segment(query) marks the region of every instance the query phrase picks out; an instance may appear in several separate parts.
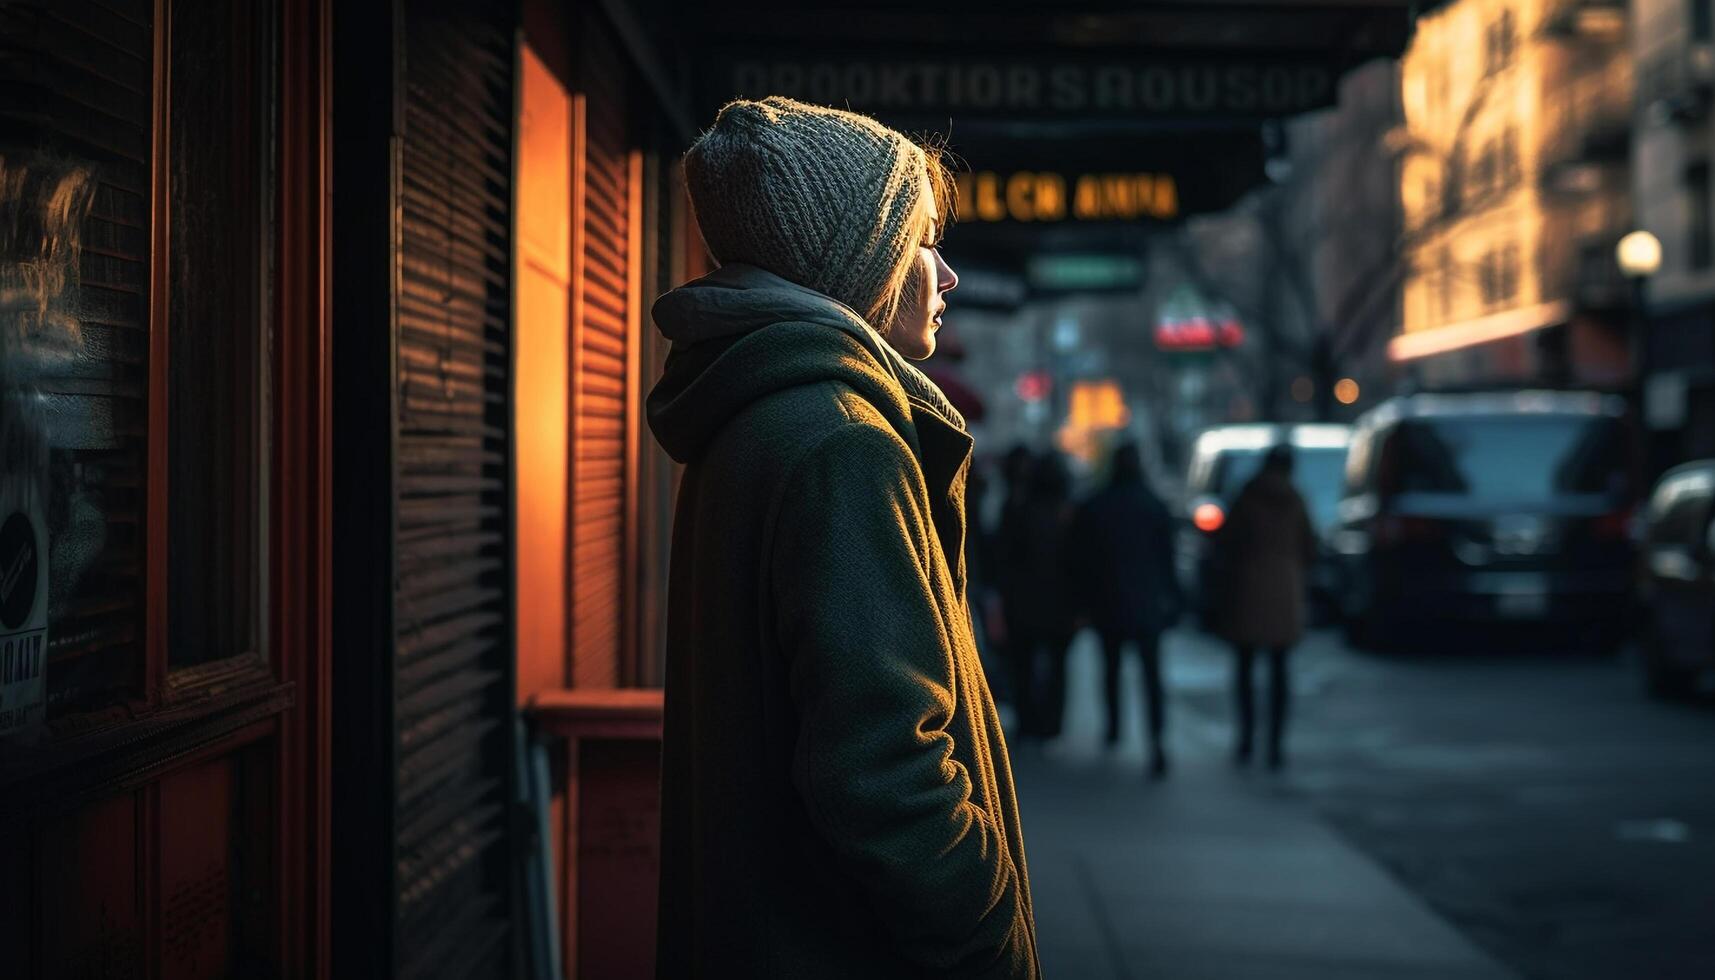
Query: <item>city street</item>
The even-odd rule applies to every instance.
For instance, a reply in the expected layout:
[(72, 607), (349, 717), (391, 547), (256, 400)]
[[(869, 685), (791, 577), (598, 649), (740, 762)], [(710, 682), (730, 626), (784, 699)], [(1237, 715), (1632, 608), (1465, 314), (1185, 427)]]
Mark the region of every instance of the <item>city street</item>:
[(1202, 635), (1179, 630), (1167, 639), (1170, 736), (1175, 769), (1165, 784), (1146, 781), (1135, 660), (1127, 660), (1128, 715), (1123, 746), (1111, 755), (1100, 747), (1099, 659), (1092, 636), (1079, 637), (1070, 662), (1068, 732), (1056, 743), (1015, 753), (1046, 973), (1074, 977), (1342, 977), (1707, 978), (1715, 972), (1715, 708), (1713, 704), (1669, 705), (1646, 700), (1627, 657), (1481, 650), (1456, 640), (1446, 653), (1372, 654), (1352, 651), (1331, 632), (1314, 633), (1295, 653), (1297, 707), (1288, 772), (1234, 771), (1229, 760), (1228, 653)]

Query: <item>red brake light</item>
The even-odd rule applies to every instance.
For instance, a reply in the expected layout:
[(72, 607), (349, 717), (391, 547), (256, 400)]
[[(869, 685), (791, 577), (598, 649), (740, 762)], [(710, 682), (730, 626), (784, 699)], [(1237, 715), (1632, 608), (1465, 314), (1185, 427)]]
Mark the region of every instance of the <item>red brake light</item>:
[(1435, 537), (1441, 529), (1438, 522), (1429, 518), (1393, 515), (1383, 517), (1377, 520), (1374, 533), (1376, 543), (1386, 545), (1398, 544), (1409, 541), (1421, 541)]
[(1604, 540), (1623, 540), (1630, 537), (1632, 518), (1630, 510), (1620, 510), (1594, 518), (1592, 522), (1592, 533), (1596, 538)]
[(1192, 517), (1193, 523), (1198, 529), (1206, 533), (1213, 533), (1219, 530), (1225, 520), (1225, 513), (1217, 503), (1204, 503), (1199, 505), (1194, 509)]

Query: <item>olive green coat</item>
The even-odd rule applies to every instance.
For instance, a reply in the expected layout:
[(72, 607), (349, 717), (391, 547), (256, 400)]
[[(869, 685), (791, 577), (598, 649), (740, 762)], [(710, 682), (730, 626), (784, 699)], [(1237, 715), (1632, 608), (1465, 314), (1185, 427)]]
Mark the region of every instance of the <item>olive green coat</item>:
[(654, 318), (673, 346), (663, 377), (649, 397), (649, 422), (659, 442), (684, 467), (672, 541), (667, 656), (658, 968), (661, 978), (710, 976), (803, 978), (1040, 977), (1024, 851), (1006, 746), (975, 646), (965, 594), (963, 489), (972, 445), (956, 410), (850, 309), (753, 267), (730, 265), (657, 301)]

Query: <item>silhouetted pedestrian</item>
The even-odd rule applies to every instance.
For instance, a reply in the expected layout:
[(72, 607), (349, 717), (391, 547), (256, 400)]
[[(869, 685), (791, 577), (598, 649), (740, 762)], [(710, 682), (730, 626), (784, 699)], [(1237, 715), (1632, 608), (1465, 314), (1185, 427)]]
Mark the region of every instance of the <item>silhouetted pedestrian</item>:
[(1051, 451), (1037, 458), (1031, 467), (1027, 493), (1012, 521), (1007, 548), (1014, 589), (1006, 604), (1006, 616), (1011, 634), (1009, 650), (1021, 732), (1026, 737), (1052, 738), (1061, 733), (1065, 694), (1065, 659), (1074, 631), (1074, 612), (1066, 568), (1066, 545), (1072, 512), (1070, 475), (1062, 455)]
[(994, 632), (999, 602), (995, 579), (994, 536), (983, 519), (990, 490), (992, 460), (974, 456), (967, 473), (964, 491), (964, 507), (967, 518), (965, 558), (967, 601), (986, 675), (994, 679), (1006, 675), (1004, 652), (1001, 648), (1004, 632), (998, 635)]
[(1301, 638), (1304, 627), (1304, 598), (1307, 570), (1314, 557), (1315, 539), (1304, 502), (1292, 483), (1293, 459), (1291, 447), (1279, 444), (1269, 451), (1262, 469), (1240, 492), (1214, 542), (1220, 557), (1219, 588), (1216, 597), (1216, 632), (1236, 647), (1235, 688), (1238, 727), (1235, 759), (1241, 763), (1249, 762), (1253, 744), (1254, 716), (1252, 672), (1257, 649), (1267, 650), (1270, 668), (1269, 766), (1277, 768), (1284, 764), (1284, 738), (1289, 696), (1288, 651)]
[(1164, 748), (1165, 704), (1160, 661), (1160, 634), (1177, 619), (1182, 601), (1172, 559), (1172, 520), (1166, 507), (1147, 484), (1138, 447), (1128, 442), (1113, 452), (1108, 483), (1082, 503), (1074, 518), (1069, 557), (1079, 608), (1086, 610), (1101, 639), (1104, 656), (1107, 719), (1106, 742), (1111, 746), (1119, 740), (1121, 725), (1120, 669), (1125, 645), (1136, 645), (1142, 661), (1152, 775), (1164, 775), (1168, 763)]
[(1030, 475), (1036, 456), (1025, 444), (1011, 446), (1000, 461), (1001, 505), (989, 539), (991, 594), (985, 613), (987, 634), (1009, 668), (1005, 673), (1006, 700), (1010, 701), (1021, 722), (1025, 712), (1023, 691), (1019, 686), (1016, 671), (1012, 669), (1024, 656), (1018, 652), (1011, 620), (1013, 607), (1019, 602), (1027, 573), (1022, 516), (1029, 493)]

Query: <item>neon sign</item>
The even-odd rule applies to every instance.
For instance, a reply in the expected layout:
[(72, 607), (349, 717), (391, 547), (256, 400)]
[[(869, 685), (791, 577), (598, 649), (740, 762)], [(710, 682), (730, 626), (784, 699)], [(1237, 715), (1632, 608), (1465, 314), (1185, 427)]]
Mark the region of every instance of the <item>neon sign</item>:
[(1172, 175), (1157, 173), (1111, 173), (1070, 175), (1048, 171), (1019, 171), (1005, 174), (989, 171), (957, 174), (960, 220), (986, 222), (1014, 221), (1023, 222), (1175, 220), (1180, 214), (1178, 183)]

